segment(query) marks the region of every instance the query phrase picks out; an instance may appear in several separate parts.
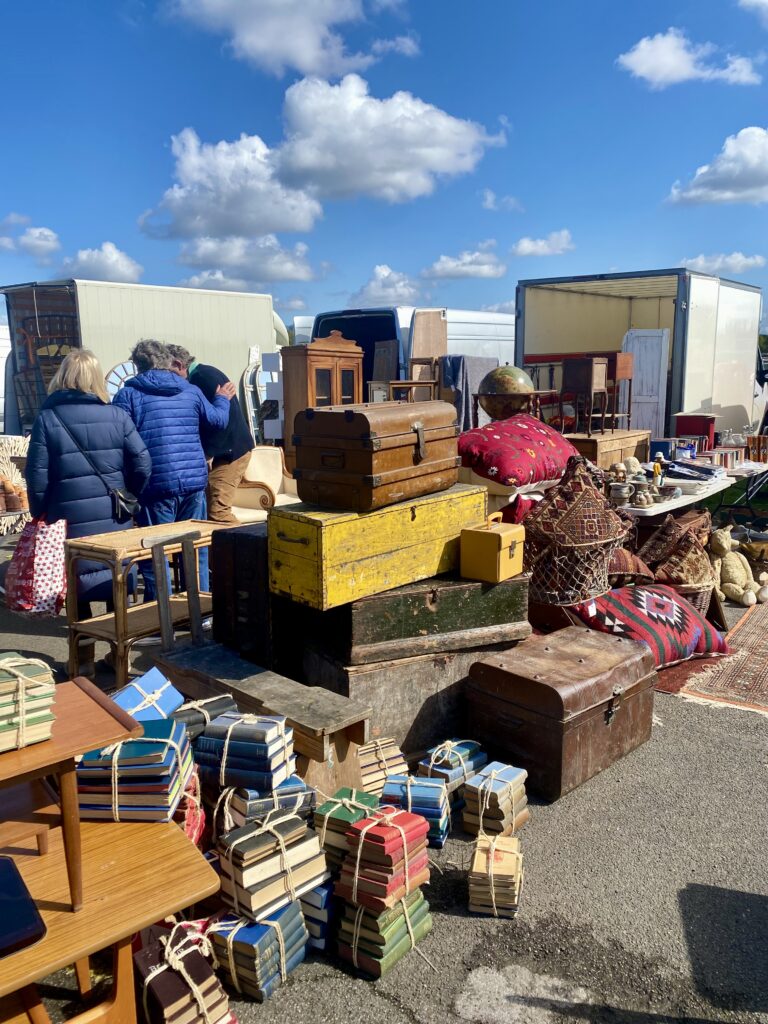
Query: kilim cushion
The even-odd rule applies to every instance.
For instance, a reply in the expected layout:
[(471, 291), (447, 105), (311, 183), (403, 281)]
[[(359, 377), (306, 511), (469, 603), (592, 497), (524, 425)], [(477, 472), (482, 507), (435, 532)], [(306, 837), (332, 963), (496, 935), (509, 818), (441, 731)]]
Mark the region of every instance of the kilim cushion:
[(571, 607), (569, 611), (588, 627), (603, 632), (645, 643), (650, 649), (658, 668), (696, 657), (731, 653), (725, 640), (702, 615), (670, 587), (658, 585), (645, 587), (638, 586), (621, 588)]
[(517, 486), (560, 479), (571, 456), (578, 454), (574, 446), (557, 431), (530, 415), (521, 413), (502, 421), (498, 421), (463, 433), (458, 440), (458, 448), (464, 467), (471, 468), (477, 475), (507, 486)]
[(685, 534), (679, 541), (670, 555), (656, 569), (656, 581), (660, 583), (687, 584), (704, 584), (714, 582), (713, 569), (707, 554), (694, 533), (690, 532)]
[(608, 568), (608, 577), (611, 587), (620, 587), (635, 583), (653, 583), (654, 575), (652, 571), (640, 558), (624, 548), (619, 548), (612, 553)]

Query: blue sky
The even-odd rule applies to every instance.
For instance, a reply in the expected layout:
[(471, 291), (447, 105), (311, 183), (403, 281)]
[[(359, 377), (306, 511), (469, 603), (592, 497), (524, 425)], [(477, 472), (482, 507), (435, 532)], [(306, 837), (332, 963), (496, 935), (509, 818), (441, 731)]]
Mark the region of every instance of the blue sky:
[(74, 0), (3, 4), (3, 157), (0, 163), (0, 280), (4, 283), (72, 276), (272, 292), (283, 318), (354, 304), (398, 303), (512, 309), (517, 279), (688, 265), (764, 286), (768, 284), (765, 206), (768, 202), (768, 0), (437, 0)]

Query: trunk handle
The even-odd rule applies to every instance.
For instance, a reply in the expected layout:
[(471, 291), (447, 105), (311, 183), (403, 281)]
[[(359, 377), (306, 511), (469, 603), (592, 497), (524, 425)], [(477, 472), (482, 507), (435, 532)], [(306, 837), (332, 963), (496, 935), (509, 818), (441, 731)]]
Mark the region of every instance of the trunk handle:
[(612, 694), (605, 712), (606, 716), (606, 723), (610, 724), (621, 705), (624, 694), (624, 689), (620, 686), (616, 685), (613, 689)]
[(416, 434), (416, 450), (414, 458), (416, 463), (423, 461), (427, 456), (423, 422), (417, 421), (412, 424), (412, 429)]
[(494, 512), (487, 517), (487, 526), (490, 527), (494, 524), (503, 522), (503, 512)]
[(277, 538), (282, 541), (290, 543), (296, 543), (304, 545), (308, 545), (309, 539), (305, 537), (299, 538), (290, 537), (283, 532), (279, 531), (277, 534)]

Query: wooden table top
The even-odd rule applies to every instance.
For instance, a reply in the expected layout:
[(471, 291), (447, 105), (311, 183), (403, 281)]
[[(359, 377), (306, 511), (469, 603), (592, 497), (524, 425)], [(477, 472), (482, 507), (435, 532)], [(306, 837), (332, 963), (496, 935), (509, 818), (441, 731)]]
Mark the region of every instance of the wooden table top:
[(80, 911), (72, 913), (60, 830), (51, 831), (49, 853), (40, 857), (32, 845), (27, 852), (13, 856), (47, 926), (47, 935), (36, 944), (0, 960), (0, 998), (108, 946), (219, 890), (219, 877), (176, 823), (138, 822), (117, 823), (84, 821), (81, 825), (84, 890), (89, 895)]
[[(146, 540), (159, 540), (171, 534), (199, 532), (201, 539), (196, 544), (207, 542), (217, 529), (231, 528), (230, 524), (222, 524), (201, 520), (188, 520), (151, 526), (137, 527), (66, 540), (67, 553), (113, 560), (121, 560), (138, 557), (151, 558), (151, 550), (141, 543)], [(168, 543), (166, 547), (168, 554), (181, 549), (181, 544)]]
[(44, 770), (92, 750), (99, 749), (129, 737), (142, 735), (144, 728), (84, 677), (56, 685), (53, 709), (55, 716), (51, 739), (16, 750), (0, 753), (0, 784), (41, 774)]

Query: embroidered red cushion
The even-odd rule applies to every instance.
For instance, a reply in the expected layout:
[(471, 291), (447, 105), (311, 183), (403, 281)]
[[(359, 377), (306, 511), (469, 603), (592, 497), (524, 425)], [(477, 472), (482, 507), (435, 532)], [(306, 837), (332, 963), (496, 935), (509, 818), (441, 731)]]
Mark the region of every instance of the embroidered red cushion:
[(518, 486), (560, 479), (565, 469), (568, 458), (578, 454), (574, 446), (558, 432), (529, 414), (521, 413), (502, 421), (495, 422), (463, 433), (457, 440), (463, 466), (470, 468), (478, 475), (506, 486)]
[(590, 628), (645, 643), (650, 649), (658, 668), (696, 657), (729, 654), (730, 650), (723, 636), (688, 602), (669, 586), (643, 586), (629, 586), (614, 590), (602, 596), (571, 607), (569, 611)]

